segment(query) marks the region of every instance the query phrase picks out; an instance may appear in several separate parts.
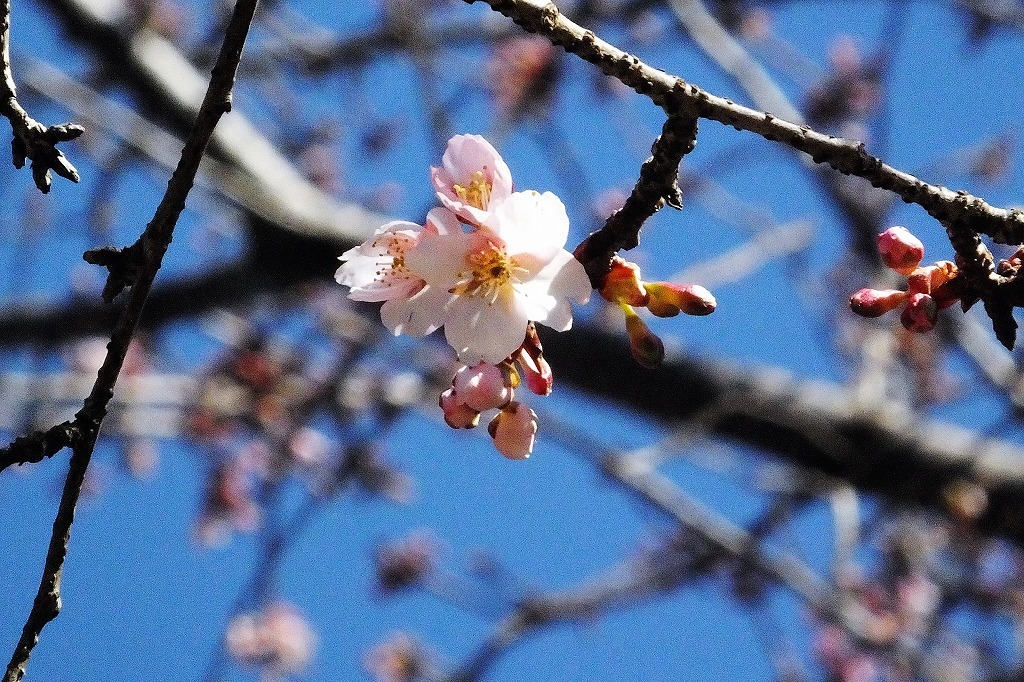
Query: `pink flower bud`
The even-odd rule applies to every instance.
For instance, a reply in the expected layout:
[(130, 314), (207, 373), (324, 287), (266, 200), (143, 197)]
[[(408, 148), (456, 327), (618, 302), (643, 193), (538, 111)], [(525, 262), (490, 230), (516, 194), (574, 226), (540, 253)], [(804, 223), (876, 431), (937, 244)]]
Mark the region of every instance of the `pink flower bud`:
[(496, 449), (507, 458), (515, 460), (527, 459), (532, 452), (538, 427), (537, 417), (533, 410), (514, 400), (500, 412), (488, 425), (488, 430), (494, 441)]
[(464, 366), (458, 370), (453, 380), (453, 388), (458, 400), (464, 405), (478, 412), (503, 406), (511, 400), (513, 393), (510, 387), (506, 385), (505, 374), (496, 366), (482, 362), (473, 367)]
[(924, 248), (923, 243), (904, 227), (900, 226), (894, 226), (879, 235), (877, 239), (877, 243), (880, 255), (886, 266), (903, 275), (908, 275), (915, 270), (923, 258)]
[(921, 333), (927, 332), (934, 328), (937, 318), (938, 307), (934, 299), (928, 294), (917, 293), (911, 295), (901, 315), (901, 323), (909, 331)]
[(607, 300), (614, 303), (622, 303), (634, 306), (646, 306), (648, 296), (640, 277), (640, 269), (638, 265), (615, 256), (610, 270), (605, 276), (604, 281), (599, 293)]
[(462, 403), (453, 389), (449, 389), (440, 394), (439, 405), (443, 410), (445, 422), (453, 429), (466, 429), (475, 427), (479, 422), (480, 412)]
[(872, 318), (877, 317), (897, 308), (905, 302), (908, 296), (907, 292), (896, 290), (879, 290), (864, 288), (853, 295), (850, 300), (850, 305), (853, 312), (863, 317)]
[(651, 368), (659, 366), (664, 359), (665, 351), (664, 346), (660, 338), (652, 332), (649, 328), (629, 305), (622, 306), (626, 316), (626, 330), (629, 336), (631, 353), (636, 362), (644, 367)]
[(702, 316), (712, 313), (716, 308), (717, 302), (713, 295), (705, 288), (699, 285), (693, 284), (680, 285), (668, 282), (644, 283), (649, 296), (647, 308), (653, 314), (659, 317), (672, 317), (677, 315), (681, 312), (688, 315)]

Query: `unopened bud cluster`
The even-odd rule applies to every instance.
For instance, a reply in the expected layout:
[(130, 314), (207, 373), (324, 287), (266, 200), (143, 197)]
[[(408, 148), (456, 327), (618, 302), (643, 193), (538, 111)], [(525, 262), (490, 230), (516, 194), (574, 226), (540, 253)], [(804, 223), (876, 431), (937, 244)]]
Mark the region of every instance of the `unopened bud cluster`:
[(516, 389), (524, 383), (531, 392), (543, 396), (552, 393), (553, 377), (550, 367), (544, 358), (542, 348), (534, 326), (529, 324), (525, 339), (518, 350), (496, 366), (481, 362), (474, 366), (463, 366), (454, 375), (451, 387), (440, 395), (439, 404), (443, 411), (445, 422), (454, 429), (468, 429), (478, 425), (483, 412), (493, 409), (500, 410), (488, 424), (488, 431), (497, 450), (505, 457), (516, 460), (527, 459), (532, 452), (538, 427), (537, 416), (531, 409), (514, 399)]
[(907, 277), (907, 290), (880, 290), (868, 288), (861, 289), (851, 297), (850, 304), (854, 313), (864, 317), (877, 317), (901, 307), (901, 324), (910, 331), (921, 333), (929, 331), (936, 325), (938, 311), (947, 307), (960, 300), (956, 280), (959, 270), (953, 262), (944, 260), (928, 266), (920, 266), (924, 253), (924, 247), (920, 240), (902, 226), (894, 226), (879, 235), (877, 240), (879, 252), (884, 264), (896, 272)]
[(681, 313), (697, 316), (707, 315), (714, 312), (717, 304), (713, 295), (704, 287), (694, 284), (677, 284), (669, 282), (646, 282), (641, 279), (640, 266), (615, 255), (611, 268), (605, 277), (599, 292), (605, 299), (620, 306), (625, 316), (625, 327), (630, 339), (631, 352), (635, 360), (644, 367), (654, 367), (660, 364), (664, 357), (664, 346), (660, 338), (653, 333), (636, 311), (635, 307), (645, 307), (656, 317), (673, 317)]

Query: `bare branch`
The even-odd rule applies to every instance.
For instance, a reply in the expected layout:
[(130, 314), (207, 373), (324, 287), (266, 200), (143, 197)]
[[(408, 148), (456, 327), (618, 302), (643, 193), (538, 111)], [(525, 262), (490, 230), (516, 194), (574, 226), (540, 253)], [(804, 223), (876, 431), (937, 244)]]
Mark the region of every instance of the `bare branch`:
[(554, 3), (543, 0), (483, 0), (495, 10), (509, 17), (526, 30), (542, 34), (554, 43), (599, 67), (606, 74), (616, 78), (670, 113), (707, 118), (791, 147), (810, 155), (815, 162), (828, 164), (840, 172), (865, 178), (873, 185), (895, 193), (908, 203), (917, 204), (945, 225), (952, 222), (968, 224), (1000, 243), (1017, 244), (1024, 242), (1024, 210), (996, 208), (969, 193), (932, 185), (884, 163), (867, 152), (862, 143), (823, 134), (808, 127), (784, 120), (772, 113), (754, 110), (708, 92), (697, 86), (648, 65), (638, 58), (615, 47), (562, 15)]
[(642, 165), (638, 181), (622, 208), (612, 214), (601, 229), (588, 236), (577, 248), (574, 255), (584, 266), (595, 288), (601, 288), (604, 277), (611, 267), (613, 256), (621, 249), (632, 249), (638, 245), (640, 232), (645, 221), (666, 205), (682, 209), (682, 199), (678, 181), (679, 165), (683, 157), (695, 148), (697, 132), (697, 120), (693, 117), (670, 115), (663, 126), (662, 132), (652, 145), (652, 156)]
[(31, 653), (45, 624), (57, 616), (61, 607), (60, 580), (75, 508), (103, 419), (148, 294), (171, 240), (174, 228), (195, 178), (200, 162), (218, 121), (231, 107), (231, 95), (235, 74), (256, 6), (256, 0), (238, 0), (203, 102), (178, 164), (152, 220), (139, 239), (140, 269), (125, 307), (111, 336), (106, 355), (90, 394), (75, 417), (74, 424), (81, 434), (75, 445), (58, 512), (55, 519), (43, 575), (36, 598), (2, 682), (19, 682), (24, 676)]

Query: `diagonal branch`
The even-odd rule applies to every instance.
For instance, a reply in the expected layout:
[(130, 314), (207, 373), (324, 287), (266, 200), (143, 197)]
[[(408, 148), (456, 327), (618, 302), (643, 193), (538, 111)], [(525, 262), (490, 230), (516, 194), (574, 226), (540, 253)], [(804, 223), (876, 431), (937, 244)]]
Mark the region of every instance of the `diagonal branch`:
[(679, 166), (683, 157), (695, 148), (697, 133), (697, 120), (691, 116), (670, 115), (664, 124), (661, 134), (652, 145), (652, 156), (642, 165), (638, 181), (622, 208), (612, 213), (602, 228), (588, 236), (576, 249), (574, 255), (584, 266), (594, 288), (601, 288), (604, 277), (611, 267), (612, 259), (619, 250), (635, 248), (639, 242), (639, 234), (645, 221), (666, 205), (681, 209), (682, 201), (678, 180)]
[(1017, 244), (1024, 242), (1024, 210), (997, 208), (968, 193), (929, 184), (910, 174), (892, 167), (867, 152), (863, 144), (852, 140), (833, 137), (780, 118), (773, 114), (742, 106), (648, 65), (635, 56), (619, 49), (562, 15), (554, 3), (543, 0), (483, 0), (495, 10), (507, 16), (528, 31), (538, 33), (570, 52), (591, 63), (672, 114), (685, 114), (716, 121), (785, 145), (809, 154), (815, 162), (827, 164), (845, 174), (858, 176), (901, 197), (905, 202), (917, 204), (942, 223), (970, 224), (974, 230), (987, 235), (998, 243)]
[(67, 433), (76, 435), (68, 474), (55, 521), (39, 590), (2, 682), (19, 682), (24, 676), (30, 656), (44, 626), (58, 615), (61, 606), (60, 581), (76, 505), (99, 431), (130, 343), (149, 292), (171, 240), (176, 223), (195, 178), (202, 157), (218, 121), (231, 107), (231, 93), (241, 53), (256, 7), (256, 0), (240, 0), (236, 5), (201, 108), (164, 196), (139, 240), (142, 261), (139, 274), (111, 337), (106, 356), (90, 393)]

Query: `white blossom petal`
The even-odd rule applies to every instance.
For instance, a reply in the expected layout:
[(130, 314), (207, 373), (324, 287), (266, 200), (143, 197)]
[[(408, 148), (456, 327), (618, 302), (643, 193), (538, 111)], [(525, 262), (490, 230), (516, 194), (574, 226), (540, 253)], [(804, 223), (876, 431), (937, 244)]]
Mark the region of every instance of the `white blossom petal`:
[(458, 353), (460, 361), (472, 366), (482, 361), (491, 364), (500, 363), (519, 348), (523, 341), (529, 319), (518, 298), (508, 288), (493, 303), (482, 297), (461, 296), (452, 303), (444, 325), (446, 339)]
[(531, 320), (541, 323), (558, 331), (564, 331), (572, 327), (572, 315), (569, 299), (573, 299), (582, 304), (588, 302), (592, 290), (590, 282), (582, 265), (569, 252), (562, 250), (532, 279), (518, 286), (521, 294), (532, 302), (531, 313)]
[(411, 297), (398, 297), (386, 301), (381, 308), (381, 316), (383, 324), (396, 335), (404, 334), (417, 337), (426, 336), (442, 326), (444, 322), (448, 304), (454, 297), (446, 291), (428, 286), (424, 287)]
[(510, 255), (528, 255), (540, 263), (547, 263), (564, 247), (569, 231), (569, 220), (564, 206), (557, 196), (549, 192), (542, 194), (533, 191), (515, 192), (490, 215), (483, 226), (501, 239)]
[(410, 270), (429, 284), (447, 289), (454, 287), (456, 283), (467, 275), (469, 268), (466, 258), (480, 243), (480, 236), (460, 232), (441, 234), (422, 241), (406, 254), (406, 265)]

